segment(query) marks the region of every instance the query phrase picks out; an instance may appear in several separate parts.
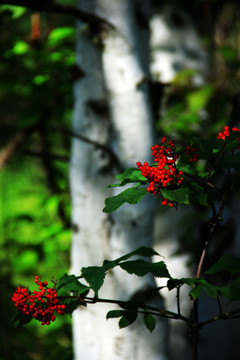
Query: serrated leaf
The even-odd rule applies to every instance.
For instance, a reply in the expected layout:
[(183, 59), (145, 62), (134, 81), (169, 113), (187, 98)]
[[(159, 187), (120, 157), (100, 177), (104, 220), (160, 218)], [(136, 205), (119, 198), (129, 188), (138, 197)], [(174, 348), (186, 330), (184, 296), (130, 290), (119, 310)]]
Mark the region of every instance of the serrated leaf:
[(151, 332), (155, 329), (156, 323), (156, 321), (154, 317), (148, 313), (147, 312), (144, 316), (144, 323), (148, 330)]
[(120, 310), (112, 310), (108, 312), (106, 316), (106, 319), (115, 318), (122, 317), (125, 312), (126, 311)]
[(91, 267), (83, 267), (81, 270), (81, 277), (83, 277), (89, 284), (96, 294), (97, 296), (99, 290), (103, 284), (106, 273), (103, 267), (93, 266), (89, 266)]
[(190, 191), (189, 196), (195, 202), (196, 202), (201, 205), (209, 207), (208, 201), (208, 196), (206, 192), (205, 193), (204, 188), (194, 181), (189, 181), (187, 182), (186, 182), (188, 186)]
[(147, 273), (151, 273), (156, 277), (170, 278), (170, 275), (167, 269), (166, 264), (162, 261), (155, 263), (147, 262), (143, 260), (136, 260), (134, 261), (127, 261), (119, 264), (120, 267), (124, 270), (131, 274), (134, 274), (138, 276), (143, 276), (147, 274)]
[(177, 203), (184, 204), (189, 204), (189, 196), (191, 192), (188, 188), (178, 188), (180, 189), (171, 190), (165, 189), (161, 189), (161, 193), (163, 196), (163, 197), (168, 199), (172, 201), (176, 201)]
[(118, 324), (120, 329), (127, 327), (136, 321), (137, 317), (137, 315), (138, 315), (136, 311), (126, 311), (125, 313), (124, 311), (124, 316), (120, 317), (122, 318), (120, 319)]
[(147, 192), (146, 188), (141, 187), (143, 188), (131, 188), (127, 189), (119, 194), (115, 196), (105, 199), (105, 206), (103, 210), (103, 212), (110, 213), (115, 212), (119, 207), (125, 203), (134, 204), (136, 204), (143, 199)]
[(89, 287), (85, 285), (80, 283), (78, 279), (75, 275), (69, 275), (65, 273), (59, 280), (57, 284), (56, 290), (58, 291), (62, 288), (63, 288), (69, 292), (76, 292), (79, 294), (81, 294), (87, 291), (89, 291)]
[(167, 286), (169, 291), (170, 291), (175, 288), (183, 284), (183, 283), (182, 279), (178, 279), (170, 278), (167, 282)]
[(208, 196), (204, 191), (203, 189), (202, 191), (195, 193), (194, 196), (199, 204), (205, 206), (209, 207), (208, 200)]
[[(131, 182), (141, 182), (145, 183), (149, 181), (142, 175), (140, 170), (135, 168), (129, 168), (125, 170), (124, 173), (115, 176), (122, 183), (127, 180), (128, 180)], [(121, 184), (120, 186), (122, 186)]]
[(14, 318), (13, 317), (12, 323), (15, 324), (16, 328), (22, 327), (23, 326), (27, 324), (32, 320), (33, 320), (33, 317), (30, 315), (26, 315), (20, 312), (18, 312)]
[(240, 272), (240, 258), (230, 255), (223, 255), (210, 269), (205, 272), (207, 274), (213, 274), (222, 271), (226, 271), (232, 273), (230, 274), (234, 274)]
[(240, 299), (240, 277), (238, 278), (231, 283), (229, 289), (229, 298), (230, 302), (237, 301), (239, 301)]
[(211, 284), (204, 279), (201, 279), (200, 282), (203, 286), (203, 287), (206, 292), (210, 297), (217, 298), (217, 297), (219, 294), (219, 289), (218, 287)]
[(193, 286), (195, 283), (197, 279), (195, 278), (182, 278), (178, 279), (174, 278), (170, 278), (167, 283), (167, 286), (169, 290), (170, 291), (180, 285), (181, 285), (185, 284), (189, 286)]
[(65, 306), (64, 313), (67, 314), (72, 314), (74, 310), (78, 308), (79, 306), (83, 306), (85, 307), (88, 305), (85, 302), (77, 299), (68, 298), (70, 299), (64, 299), (63, 303), (64, 303), (66, 307)]
[(198, 299), (201, 293), (203, 286), (202, 284), (199, 284), (190, 291), (189, 294), (194, 300)]
[(188, 285), (189, 286), (193, 286), (195, 284), (196, 280), (196, 278), (182, 278), (180, 279), (184, 282), (183, 283)]
[(149, 247), (148, 247), (143, 246), (115, 260), (116, 261), (118, 262), (126, 260), (131, 257), (137, 255), (143, 256), (146, 257), (151, 257), (155, 255), (162, 256), (153, 249)]
[(104, 260), (103, 265), (104, 270), (107, 271), (119, 265), (119, 263), (128, 259), (131, 257), (138, 255), (141, 256), (147, 257), (151, 257), (155, 255), (161, 256), (153, 249), (149, 247), (148, 247), (143, 246), (139, 248), (114, 260)]

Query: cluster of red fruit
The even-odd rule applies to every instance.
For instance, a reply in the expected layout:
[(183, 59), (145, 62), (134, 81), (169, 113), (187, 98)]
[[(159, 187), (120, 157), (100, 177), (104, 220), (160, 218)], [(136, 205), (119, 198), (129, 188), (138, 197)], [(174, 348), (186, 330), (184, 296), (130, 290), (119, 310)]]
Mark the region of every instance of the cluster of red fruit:
[(54, 283), (54, 287), (52, 288), (47, 287), (48, 284), (47, 281), (41, 282), (39, 276), (35, 276), (35, 283), (39, 286), (39, 291), (36, 290), (32, 292), (27, 288), (20, 285), (14, 293), (12, 297), (12, 300), (19, 311), (26, 315), (30, 315), (37, 320), (41, 322), (42, 325), (48, 325), (56, 319), (54, 312), (58, 314), (64, 315), (65, 304), (59, 304), (59, 299), (57, 293), (55, 289), (57, 283)]
[[(183, 175), (183, 171), (179, 171), (176, 166), (177, 161), (179, 156), (176, 152), (176, 148), (174, 143), (171, 139), (167, 141), (166, 137), (163, 137), (161, 141), (160, 145), (156, 145), (151, 147), (152, 153), (154, 160), (156, 164), (150, 165), (146, 161), (142, 166), (141, 162), (137, 162), (136, 164), (141, 172), (141, 174), (149, 180), (150, 184), (147, 191), (156, 195), (160, 194), (160, 189), (163, 188), (179, 186), (184, 181)], [(185, 148), (185, 153), (190, 155), (192, 157), (188, 160), (191, 162), (196, 162), (198, 157), (197, 153), (195, 148), (189, 146)], [(173, 208), (174, 203), (165, 198), (164, 198), (161, 205), (168, 205)]]
[[(219, 139), (226, 140), (224, 139), (230, 135), (230, 131), (229, 126), (225, 126), (224, 129), (224, 131), (219, 133), (217, 137)], [(240, 129), (236, 128), (238, 127), (234, 127), (230, 130), (235, 131), (240, 131)], [(238, 140), (239, 140), (239, 138), (235, 139)]]

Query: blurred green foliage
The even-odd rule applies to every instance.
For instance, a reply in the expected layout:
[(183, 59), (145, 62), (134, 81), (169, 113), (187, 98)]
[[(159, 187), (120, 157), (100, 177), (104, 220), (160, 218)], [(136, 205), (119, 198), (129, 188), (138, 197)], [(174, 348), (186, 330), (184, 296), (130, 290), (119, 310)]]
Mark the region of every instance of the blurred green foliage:
[[(16, 134), (24, 134), (24, 140), (19, 142), (15, 151), (0, 170), (0, 257), (1, 265), (0, 280), (2, 285), (0, 292), (0, 349), (1, 347), (0, 360), (34, 359), (72, 359), (71, 326), (71, 317), (61, 317), (50, 327), (42, 327), (33, 322), (24, 328), (16, 329), (10, 321), (16, 313), (10, 299), (15, 288), (20, 283), (34, 287), (34, 275), (38, 274), (45, 280), (49, 281), (53, 275), (56, 279), (69, 270), (69, 257), (71, 237), (70, 220), (70, 200), (68, 182), (68, 160), (70, 156), (70, 138), (57, 130), (61, 127), (70, 127), (73, 101), (72, 93), (73, 73), (75, 62), (75, 22), (71, 17), (48, 14), (40, 14), (40, 38), (31, 40), (31, 12), (23, 8), (5, 5), (0, 7), (0, 106), (1, 110), (0, 131), (0, 149), (5, 152), (10, 144), (14, 144)], [(63, 156), (60, 160), (55, 156)], [(74, 4), (73, 0), (67, 3)]]

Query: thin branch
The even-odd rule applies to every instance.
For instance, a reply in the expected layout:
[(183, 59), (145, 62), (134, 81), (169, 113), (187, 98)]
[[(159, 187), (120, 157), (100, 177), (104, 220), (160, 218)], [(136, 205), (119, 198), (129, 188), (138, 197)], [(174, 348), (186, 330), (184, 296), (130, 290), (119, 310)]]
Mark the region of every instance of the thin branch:
[[(154, 314), (157, 316), (158, 315), (166, 317), (170, 317), (176, 319), (180, 319), (186, 322), (189, 322), (189, 320), (185, 317), (176, 313), (163, 309), (161, 309), (151, 306), (144, 304), (144, 308), (146, 308), (146, 310), (151, 310), (156, 312), (158, 314)], [(90, 300), (92, 304), (93, 303), (101, 302), (106, 303), (112, 303), (116, 304), (120, 306), (125, 304), (129, 305), (130, 304), (135, 305), (139, 304), (137, 302), (125, 301), (114, 300), (108, 299), (103, 299), (95, 297), (96, 298), (91, 298), (85, 297), (85, 300)], [(138, 306), (141, 307), (143, 306)]]
[(95, 147), (95, 149), (100, 149), (106, 152), (110, 155), (112, 161), (116, 164), (120, 171), (123, 171), (123, 169), (117, 157), (114, 153), (111, 148), (94, 140), (92, 140), (80, 134), (68, 129), (58, 128), (54, 128), (54, 132), (55, 131), (66, 134), (70, 136), (80, 140)]
[(0, 154), (0, 170), (1, 170), (7, 161), (12, 155), (18, 146), (25, 140), (26, 136), (27, 135), (23, 132), (18, 132), (1, 151)]
[(209, 171), (207, 176), (205, 178), (205, 182), (207, 183), (209, 179), (212, 174), (213, 170), (214, 172), (215, 167), (223, 154), (225, 149), (226, 144), (224, 143), (215, 160), (212, 166)]
[(223, 194), (221, 200), (218, 212), (216, 215), (215, 210), (215, 206), (213, 209), (213, 218), (211, 227), (206, 241), (205, 242), (199, 262), (198, 266), (197, 271), (196, 277), (199, 278), (200, 276), (204, 260), (206, 255), (210, 240), (212, 236), (212, 235), (219, 223), (219, 221), (222, 217), (225, 206), (228, 196), (231, 187), (230, 185)]
[(217, 296), (217, 300), (219, 309), (220, 316), (224, 315), (223, 314), (222, 307), (219, 296)]
[(196, 278), (199, 278), (200, 276), (203, 264), (207, 251), (211, 237), (218, 223), (214, 222), (211, 228), (206, 241), (205, 242), (204, 247), (202, 251), (202, 252), (198, 265), (197, 269)]
[[(199, 323), (199, 327), (201, 328), (206, 325), (219, 320), (223, 320), (239, 318), (240, 316), (239, 312), (240, 314), (240, 309), (237, 309), (235, 310), (221, 314), (205, 321)], [(239, 314), (239, 315), (235, 315), (238, 314)]]
[(179, 314), (163, 309), (147, 305), (148, 304), (129, 301), (125, 301), (110, 299), (99, 298), (95, 296), (96, 297), (87, 297), (81, 298), (81, 296), (77, 296), (72, 295), (74, 296), (59, 296), (59, 298), (78, 299), (79, 299), (80, 304), (82, 302), (91, 304), (100, 303), (104, 303), (115, 304), (119, 306), (120, 307), (125, 308), (127, 304), (128, 305), (133, 305), (142, 309), (146, 311), (145, 312), (139, 311), (137, 312), (146, 313), (151, 313), (152, 315), (179, 320), (182, 320), (188, 323), (189, 323), (189, 320), (185, 317)]
[(109, 21), (101, 17), (91, 13), (81, 10), (78, 8), (73, 6), (65, 5), (57, 3), (53, 0), (40, 0), (42, 1), (36, 0), (0, 0), (0, 5), (13, 5), (18, 6), (25, 7), (36, 12), (44, 12), (61, 13), (71, 15), (77, 19), (87, 23), (94, 26), (99, 26), (103, 25), (111, 29), (116, 28)]
[(180, 301), (180, 287), (182, 286), (177, 286), (177, 297), (176, 295), (177, 299), (177, 307), (178, 315), (181, 316)]

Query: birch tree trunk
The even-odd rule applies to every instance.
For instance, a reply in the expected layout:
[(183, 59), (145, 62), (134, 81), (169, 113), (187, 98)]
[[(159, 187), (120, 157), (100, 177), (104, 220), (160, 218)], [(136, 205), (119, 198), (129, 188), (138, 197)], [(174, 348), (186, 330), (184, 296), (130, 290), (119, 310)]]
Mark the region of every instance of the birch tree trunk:
[[(73, 123), (74, 131), (91, 140), (114, 148), (119, 161), (124, 168), (134, 166), (137, 161), (150, 161), (150, 148), (153, 143), (152, 116), (149, 104), (147, 83), (148, 75), (148, 50), (147, 31), (149, 2), (121, 0), (83, 0), (79, 2), (80, 9), (105, 17), (115, 26), (114, 30), (109, 29), (102, 34), (96, 33), (88, 26), (80, 23), (78, 27), (77, 50), (77, 61), (83, 75), (75, 84), (75, 103)], [(110, 218), (102, 212), (104, 205), (104, 198), (111, 195), (102, 191), (112, 180), (109, 174), (112, 166), (111, 157), (100, 147), (96, 150), (93, 145), (76, 139), (73, 140), (70, 179), (71, 183), (73, 228), (72, 257), (72, 273), (79, 274), (80, 267), (101, 264), (104, 259), (117, 257), (143, 245), (151, 246), (153, 229), (154, 201), (150, 196), (136, 206), (124, 206)], [(148, 333), (141, 318), (130, 328), (119, 330), (116, 320), (105, 321), (106, 310), (112, 309), (102, 305), (93, 305), (85, 309), (77, 309), (73, 315), (73, 326), (75, 359), (102, 360), (128, 359), (143, 360), (165, 360), (167, 351), (167, 322), (158, 319), (156, 328), (153, 334)], [(115, 271), (99, 294), (111, 298), (119, 298), (124, 300), (141, 296), (144, 301), (163, 307), (162, 300), (155, 290), (155, 283), (152, 277), (139, 278)], [(97, 40), (101, 40), (101, 45)]]

